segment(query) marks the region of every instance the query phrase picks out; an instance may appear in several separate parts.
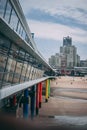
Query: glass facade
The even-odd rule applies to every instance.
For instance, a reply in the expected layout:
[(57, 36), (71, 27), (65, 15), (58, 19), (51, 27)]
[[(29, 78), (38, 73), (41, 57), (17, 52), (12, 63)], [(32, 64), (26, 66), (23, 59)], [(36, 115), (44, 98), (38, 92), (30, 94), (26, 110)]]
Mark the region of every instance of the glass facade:
[(22, 36), (20, 37), (24, 40), (33, 48), (33, 45), (31, 43), (27, 33), (24, 28), (24, 27), (21, 22), (20, 18), (18, 17), (17, 13), (14, 8), (10, 0), (0, 0), (0, 16), (4, 18), (5, 20), (13, 30), (17, 32), (19, 36)]
[[(11, 41), (7, 38), (1, 34), (0, 35), (0, 88), (4, 86), (20, 83), (31, 80), (42, 77), (43, 75), (43, 70), (40, 70), (34, 67), (32, 63), (34, 63), (31, 61), (35, 60), (33, 57), (24, 50)], [(30, 61), (30, 58), (33, 60)]]
[(0, 0), (0, 16), (3, 17), (4, 15), (6, 5), (6, 1), (8, 0)]
[[(1, 31), (0, 32), (0, 88), (10, 85), (16, 84), (31, 80), (43, 77), (44, 70), (40, 67), (38, 66), (41, 65), (37, 59), (31, 55), (24, 49), (19, 46), (11, 40), (6, 37), (4, 33), (3, 35)], [(28, 43), (32, 48), (33, 46), (29, 37), (27, 36), (30, 34), (27, 34), (26, 30), (23, 24), (22, 23), (21, 19), (18, 17), (17, 10), (14, 8), (11, 0), (0, 0), (0, 17), (6, 21), (8, 27), (14, 30), (13, 33), (17, 32), (17, 33), (21, 38), (22, 39)], [(44, 65), (43, 68), (45, 69)]]
[(10, 21), (9, 21), (12, 28), (12, 29), (16, 31), (17, 30), (18, 18), (15, 11), (14, 12), (14, 8), (13, 10), (12, 8), (11, 17)]
[(8, 2), (6, 5), (6, 7), (4, 13), (4, 17), (7, 22), (8, 24), (10, 20), (11, 12), (12, 8), (10, 3)]

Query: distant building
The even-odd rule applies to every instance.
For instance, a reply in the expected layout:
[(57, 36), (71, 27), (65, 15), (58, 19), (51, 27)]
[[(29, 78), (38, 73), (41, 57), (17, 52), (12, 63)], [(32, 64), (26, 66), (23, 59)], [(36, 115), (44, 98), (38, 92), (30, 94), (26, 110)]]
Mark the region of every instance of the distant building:
[(72, 45), (72, 38), (68, 36), (66, 37), (64, 37), (63, 40), (63, 46), (60, 47), (60, 54), (61, 54), (65, 55), (66, 59), (66, 68), (74, 68), (72, 67), (77, 66), (77, 61), (79, 65), (80, 59), (79, 55), (77, 58), (77, 48), (76, 47)]
[(80, 67), (87, 67), (87, 60), (81, 60), (80, 63)]
[(61, 54), (65, 55), (66, 59), (66, 67), (71, 67), (76, 66), (77, 62), (76, 64), (76, 47), (74, 46), (63, 46), (61, 47), (60, 48), (60, 54)]
[(34, 33), (31, 33), (32, 39), (34, 39)]
[(81, 56), (77, 55), (77, 67), (81, 66), (80, 65), (80, 57)]
[(55, 53), (57, 54), (51, 56), (51, 58), (49, 58), (49, 63), (53, 68), (57, 68), (57, 70), (60, 66), (61, 68), (61, 55), (60, 57), (59, 53)]
[(72, 44), (72, 38), (68, 36), (67, 37), (63, 37), (63, 46), (71, 46)]
[(50, 59), (49, 58), (49, 63), (51, 66), (56, 68), (57, 70), (57, 68), (66, 69), (64, 68), (71, 69), (75, 67), (73, 66), (80, 66), (80, 57), (81, 56), (77, 55), (77, 48), (73, 45), (72, 44), (72, 38), (68, 36), (66, 37), (64, 37), (63, 40), (63, 46), (60, 47), (60, 54), (56, 53), (53, 57), (52, 55)]
[(55, 67), (54, 68), (55, 65), (55, 56), (53, 54), (50, 59), (49, 57), (49, 63), (54, 69)]
[(61, 66), (60, 67), (64, 69), (65, 68), (67, 67), (67, 59), (66, 54), (65, 56), (62, 52), (60, 55), (61, 59)]

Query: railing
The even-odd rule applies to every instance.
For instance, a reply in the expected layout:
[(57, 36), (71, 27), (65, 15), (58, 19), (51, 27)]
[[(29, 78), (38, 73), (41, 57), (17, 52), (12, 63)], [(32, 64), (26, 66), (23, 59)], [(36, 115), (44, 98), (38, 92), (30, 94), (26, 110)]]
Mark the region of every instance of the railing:
[(53, 76), (48, 76), (50, 77), (45, 77), (38, 79), (33, 80), (26, 82), (18, 84), (11, 86), (10, 86), (0, 89), (0, 100), (10, 96), (21, 91), (22, 91), (27, 88), (32, 87), (32, 86), (44, 81), (47, 79), (52, 79), (57, 77)]

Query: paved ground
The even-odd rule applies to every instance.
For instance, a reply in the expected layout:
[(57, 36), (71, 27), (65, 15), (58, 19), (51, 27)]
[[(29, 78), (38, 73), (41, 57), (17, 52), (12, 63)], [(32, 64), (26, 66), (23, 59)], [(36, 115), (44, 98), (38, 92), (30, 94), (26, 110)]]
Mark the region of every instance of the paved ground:
[(87, 90), (87, 77), (75, 77), (65, 76), (61, 76), (63, 77), (58, 77), (56, 80), (51, 82), (51, 87), (57, 87), (60, 88), (58, 87), (63, 88), (86, 88)]
[[(43, 96), (42, 106), (40, 110), (39, 111), (39, 116), (35, 117), (32, 122), (29, 118), (26, 123), (28, 122), (28, 124), (24, 125), (21, 122), (21, 127), (22, 125), (24, 126), (31, 126), (31, 128), (49, 129), (53, 129), (53, 130), (57, 129), (62, 130), (60, 129), (69, 130), (73, 130), (77, 129), (82, 130), (87, 130), (87, 80), (86, 78), (74, 77), (76, 78), (65, 76), (67, 77), (59, 77), (55, 80), (52, 80), (51, 83), (51, 96), (48, 101), (49, 102), (45, 103), (45, 97)], [(22, 130), (23, 127), (20, 129)], [(27, 128), (25, 127), (26, 129), (27, 130)], [(22, 120), (22, 117), (21, 118)]]
[(63, 125), (66, 128), (71, 128), (87, 129), (87, 96), (87, 82), (86, 78), (76, 77), (75, 78), (71, 77), (59, 77), (55, 80), (51, 81), (51, 97), (49, 99), (48, 103), (43, 102), (45, 101), (44, 96), (43, 98), (42, 109), (41, 107), (39, 117), (41, 120), (39, 121), (44, 124), (50, 126), (54, 126), (55, 129), (55, 126), (61, 126), (61, 129)]

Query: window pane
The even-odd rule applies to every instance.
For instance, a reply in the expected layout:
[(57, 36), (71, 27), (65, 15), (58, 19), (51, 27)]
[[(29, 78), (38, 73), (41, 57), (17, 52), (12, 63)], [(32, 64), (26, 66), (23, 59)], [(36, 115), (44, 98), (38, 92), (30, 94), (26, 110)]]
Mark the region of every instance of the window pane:
[(27, 62), (29, 62), (30, 58), (30, 56), (27, 52), (25, 58), (26, 63)]
[(20, 21), (19, 21), (17, 30), (18, 34), (20, 34), (22, 37), (23, 29), (23, 28)]
[(23, 29), (21, 23), (20, 24), (19, 34), (22, 35)]
[(3, 17), (5, 9), (6, 1), (8, 0), (0, 0), (0, 16)]
[(10, 56), (17, 59), (18, 57), (19, 49), (16, 45), (12, 44), (9, 54)]
[(6, 39), (6, 38), (1, 35), (0, 36), (0, 54), (4, 54), (5, 55), (6, 54), (7, 55), (9, 47), (10, 47), (10, 41)]
[(8, 62), (6, 68), (7, 73), (5, 74), (4, 79), (5, 82), (10, 82), (11, 83), (12, 82), (13, 74), (15, 69), (16, 61), (10, 58), (9, 57)]
[(21, 82), (23, 82), (25, 78), (26, 71), (28, 66), (26, 63), (24, 63), (22, 72), (21, 77), (20, 83)]
[(25, 54), (24, 50), (21, 49), (19, 53), (18, 59), (24, 61), (24, 58)]
[(16, 62), (14, 59), (9, 58), (8, 61), (6, 69), (7, 72), (11, 72), (14, 73)]
[(4, 72), (4, 70), (6, 63), (7, 57), (0, 55), (0, 72)]
[(20, 29), (21, 25), (19, 20), (18, 25), (17, 31), (19, 35), (20, 32)]
[(10, 3), (8, 2), (7, 4), (5, 16), (5, 19), (8, 23), (9, 21), (11, 11), (11, 7), (12, 8)]
[(22, 67), (22, 64), (24, 63), (18, 62), (17, 63), (16, 69), (13, 81), (13, 83), (18, 83), (19, 81), (20, 76)]
[(28, 44), (29, 40), (27, 35), (26, 33), (25, 40)]
[(10, 19), (10, 24), (14, 31), (15, 29), (16, 31), (18, 20), (18, 18), (14, 10), (15, 9), (12, 9), (11, 20)]
[(32, 74), (33, 70), (33, 65), (30, 71), (29, 79), (32, 80), (32, 78), (33, 72)]
[(22, 37), (25, 41), (25, 37), (26, 35), (25, 30), (23, 30)]
[(30, 64), (27, 69), (26, 77), (26, 81), (30, 80), (28, 79), (30, 74), (31, 68)]

